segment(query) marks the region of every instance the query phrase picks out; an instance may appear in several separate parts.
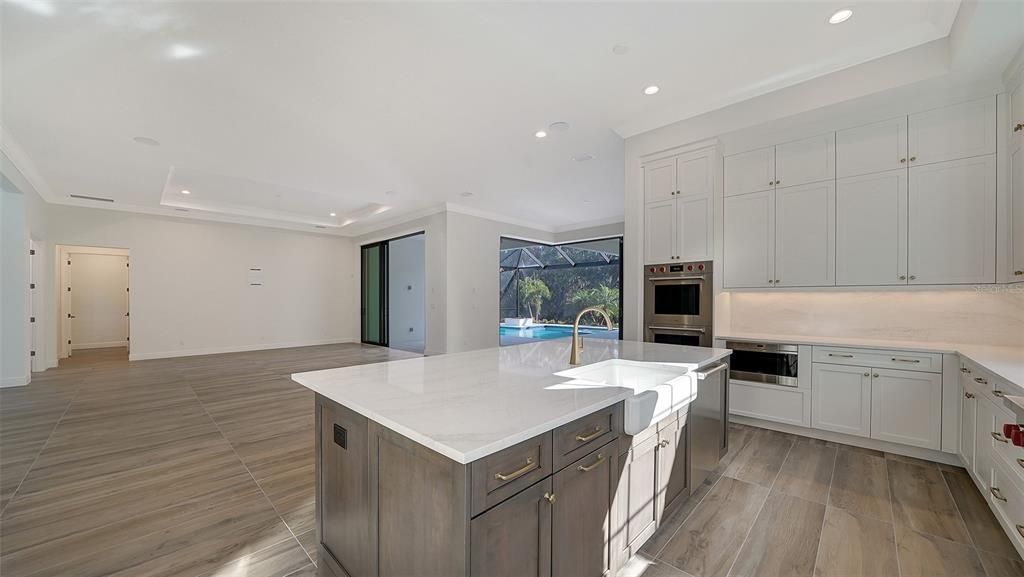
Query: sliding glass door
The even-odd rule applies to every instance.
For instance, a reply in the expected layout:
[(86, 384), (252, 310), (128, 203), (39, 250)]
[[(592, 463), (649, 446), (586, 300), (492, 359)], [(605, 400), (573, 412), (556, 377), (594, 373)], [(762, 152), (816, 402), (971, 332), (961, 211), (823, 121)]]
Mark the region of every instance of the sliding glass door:
[(361, 342), (384, 346), (388, 346), (388, 329), (387, 308), (388, 246), (386, 241), (363, 246), (361, 250)]

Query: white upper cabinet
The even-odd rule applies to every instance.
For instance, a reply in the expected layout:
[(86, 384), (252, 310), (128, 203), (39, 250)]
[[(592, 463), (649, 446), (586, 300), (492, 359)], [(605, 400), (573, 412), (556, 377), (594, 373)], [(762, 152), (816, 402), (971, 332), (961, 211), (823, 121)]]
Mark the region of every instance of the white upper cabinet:
[(671, 198), (663, 201), (645, 204), (645, 264), (653, 264), (669, 262), (675, 260), (676, 232), (676, 200)]
[(766, 190), (774, 188), (776, 179), (775, 170), (775, 147), (768, 147), (725, 157), (724, 162), (725, 184), (725, 196), (737, 195)]
[(712, 195), (681, 196), (676, 200), (677, 246), (677, 254), (678, 260), (688, 261), (707, 260), (712, 258)]
[(775, 191), (762, 191), (743, 195), (727, 197), (724, 202), (724, 286), (732, 288), (755, 287), (770, 287), (774, 277), (774, 205)]
[(780, 187), (796, 186), (810, 183), (835, 180), (835, 132), (823, 135), (778, 145), (775, 149), (775, 184)]
[(909, 150), (908, 165), (914, 166), (991, 154), (996, 152), (996, 97), (987, 97), (982, 99), (910, 115), (908, 125), (908, 144)]
[(652, 162), (644, 165), (645, 203), (656, 202), (673, 198), (677, 190), (677, 171), (676, 158), (671, 158)]
[(836, 134), (836, 177), (842, 178), (891, 170), (907, 166), (907, 116), (896, 118), (839, 131)]
[(1010, 260), (1011, 268), (1008, 280), (1012, 282), (1024, 282), (1024, 77), (1010, 97), (1011, 119), (1008, 160), (1010, 176), (1010, 200), (1011, 204), (1010, 221)]
[(775, 269), (774, 286), (831, 286), (835, 284), (835, 182), (822, 182), (778, 189), (775, 193)]
[(710, 260), (713, 256), (712, 217), (715, 149), (706, 149), (644, 164), (645, 210), (645, 264), (654, 264), (686, 260)]
[(841, 179), (836, 184), (836, 284), (842, 286), (871, 285), (907, 285), (907, 229), (908, 207), (907, 170), (899, 169), (880, 173)]
[(995, 281), (996, 206), (996, 159), (993, 155), (914, 167), (909, 170), (908, 269), (909, 284), (991, 283)]

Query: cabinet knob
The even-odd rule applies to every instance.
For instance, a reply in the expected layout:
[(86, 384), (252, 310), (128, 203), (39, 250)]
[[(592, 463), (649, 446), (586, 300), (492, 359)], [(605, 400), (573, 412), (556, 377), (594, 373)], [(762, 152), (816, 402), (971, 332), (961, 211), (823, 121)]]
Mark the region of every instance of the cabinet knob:
[(971, 399), (976, 397), (975, 396), (974, 394), (969, 392), (965, 392), (965, 398)]
[(659, 446), (662, 448), (665, 448), (670, 444), (668, 440), (663, 440), (659, 442)]
[(1018, 270), (1014, 271), (1014, 273), (1015, 276), (1024, 276), (1024, 270)]
[(916, 276), (914, 275), (910, 275), (909, 278), (911, 280), (916, 280)]
[(776, 285), (780, 283), (782, 281), (779, 279), (775, 279), (775, 283)]
[(1000, 489), (997, 487), (991, 487), (990, 490), (991, 495), (996, 499), (1005, 503), (1007, 500), (1002, 494)]
[(1017, 132), (1023, 130), (1024, 130), (1024, 123), (1019, 123), (1013, 127), (1013, 132)]
[(870, 373), (866, 372), (862, 375), (865, 377), (870, 377)]
[(901, 158), (899, 162), (902, 163), (906, 163), (907, 161), (907, 159), (905, 158)]
[(992, 392), (993, 395), (999, 398), (1001, 398), (1005, 397), (1005, 393), (1002, 391), (997, 389), (993, 389)]
[(770, 186), (774, 184), (774, 181), (769, 181), (768, 185)]
[(780, 180), (776, 180), (775, 183), (775, 185), (779, 185), (781, 182)]
[(542, 498), (552, 504), (556, 501), (555, 496), (553, 493), (545, 492)]
[(879, 374), (877, 373), (872, 374), (873, 378), (878, 378), (879, 376)]
[(768, 282), (768, 284), (773, 284), (774, 281), (771, 279), (769, 279)]
[(911, 156), (909, 159), (911, 162), (916, 161), (916, 156)]
[(905, 275), (901, 275), (897, 278), (899, 278), (899, 280), (907, 280), (907, 276)]

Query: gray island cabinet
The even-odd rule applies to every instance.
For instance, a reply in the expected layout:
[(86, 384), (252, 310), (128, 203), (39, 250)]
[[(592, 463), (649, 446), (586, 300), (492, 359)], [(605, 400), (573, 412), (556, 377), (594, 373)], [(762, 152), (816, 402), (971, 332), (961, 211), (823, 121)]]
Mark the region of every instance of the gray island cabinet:
[[(699, 430), (712, 437), (717, 451), (725, 448), (726, 386), (710, 387), (712, 399), (695, 397), (633, 436), (624, 429), (624, 400), (634, 394), (619, 387), (589, 386), (555, 375), (567, 368), (568, 343), (549, 342), (483, 351), (301, 374), (293, 378), (316, 392), (317, 525), (319, 530), (319, 572), (323, 577), (599, 577), (613, 574), (654, 533), (665, 513), (688, 498), (694, 478), (690, 435)], [(686, 363), (696, 369), (728, 361), (728, 351), (663, 345), (587, 342), (585, 364), (611, 358)]]

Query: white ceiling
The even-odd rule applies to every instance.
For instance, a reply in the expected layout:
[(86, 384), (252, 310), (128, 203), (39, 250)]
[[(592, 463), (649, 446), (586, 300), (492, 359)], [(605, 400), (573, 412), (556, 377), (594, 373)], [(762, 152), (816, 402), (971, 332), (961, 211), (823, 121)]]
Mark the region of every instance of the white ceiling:
[[(181, 214), (176, 208), (280, 224), (351, 234), (388, 219), (448, 202), (552, 230), (623, 218), (623, 138), (946, 36), (959, 8), (959, 1), (861, 1), (526, 3), (153, 2), (7, 0), (2, 4), (2, 120), (4, 150), (49, 201), (81, 204), (68, 194), (113, 198), (99, 207)], [(825, 21), (839, 7), (852, 7), (854, 18), (836, 27)], [(571, 127), (539, 141), (533, 133), (559, 120)], [(662, 88), (654, 97), (641, 93), (651, 83)], [(139, 136), (158, 140), (158, 147), (132, 141)]]

